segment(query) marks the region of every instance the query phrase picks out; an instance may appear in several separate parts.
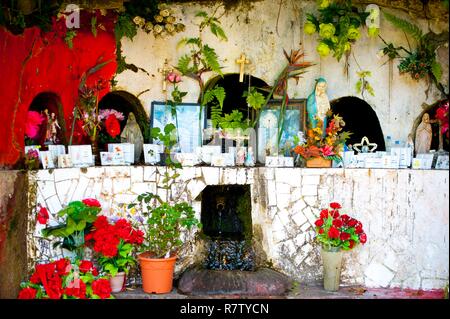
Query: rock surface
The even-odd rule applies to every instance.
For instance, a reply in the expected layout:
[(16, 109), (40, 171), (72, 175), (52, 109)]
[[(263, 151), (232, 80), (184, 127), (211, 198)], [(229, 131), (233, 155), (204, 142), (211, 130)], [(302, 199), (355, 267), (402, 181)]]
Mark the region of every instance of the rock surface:
[(261, 296), (276, 296), (285, 295), (291, 286), (291, 280), (286, 276), (273, 270), (266, 268), (262, 268), (254, 272), (246, 271), (232, 271), (210, 270), (199, 268), (193, 268), (188, 270), (181, 276), (178, 287), (179, 291), (184, 294), (193, 295), (212, 295), (229, 294)]

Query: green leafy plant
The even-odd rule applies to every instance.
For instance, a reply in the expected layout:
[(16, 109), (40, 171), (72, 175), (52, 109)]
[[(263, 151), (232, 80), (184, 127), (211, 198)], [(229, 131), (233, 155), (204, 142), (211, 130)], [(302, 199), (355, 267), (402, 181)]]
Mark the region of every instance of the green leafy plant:
[(73, 39), (76, 37), (77, 33), (75, 30), (68, 30), (66, 33), (64, 40), (70, 49), (73, 49)]
[(64, 208), (58, 212), (59, 224), (55, 226), (47, 227), (42, 230), (42, 234), (45, 238), (51, 236), (62, 239), (54, 244), (55, 247), (62, 246), (60, 247), (75, 252), (79, 259), (83, 258), (84, 241), (85, 235), (89, 233), (92, 227), (92, 223), (96, 220), (97, 216), (101, 210), (101, 205), (96, 199), (85, 199), (82, 201), (75, 201), (71, 202)]
[[(385, 18), (393, 25), (397, 28), (403, 31), (408, 42), (408, 49), (402, 46), (396, 47), (391, 43), (388, 43), (380, 36), (385, 45), (382, 52), (387, 55), (391, 60), (399, 57), (400, 61), (398, 68), (401, 74), (409, 73), (412, 79), (417, 81), (429, 76), (441, 92), (445, 95), (445, 90), (443, 85), (440, 81), (442, 77), (442, 67), (436, 58), (436, 50), (448, 40), (448, 32), (437, 35), (431, 32), (424, 34), (418, 26), (387, 12), (383, 12)], [(408, 34), (416, 43), (415, 50), (409, 45)]]
[(165, 164), (169, 166), (174, 165), (180, 165), (172, 162), (170, 155), (171, 149), (177, 144), (178, 140), (177, 141), (176, 129), (175, 125), (170, 123), (165, 126), (163, 131), (159, 128), (151, 128), (151, 137), (158, 140), (163, 143), (164, 147), (165, 160)]
[(251, 87), (249, 91), (244, 92), (243, 97), (246, 97), (246, 101), (249, 106), (250, 107), (257, 111), (261, 109), (265, 102), (265, 98), (263, 94), (257, 91), (256, 87)]
[(219, 121), (219, 125), (222, 129), (226, 130), (227, 129), (240, 129), (244, 131), (249, 128), (249, 125), (247, 121), (243, 121), (243, 115), (240, 111), (236, 110), (233, 110), (231, 114), (226, 114), (222, 117), (221, 117)]
[(363, 71), (356, 72), (359, 79), (355, 86), (356, 91), (360, 94), (361, 94), (364, 100), (364, 93), (367, 92), (371, 95), (373, 96), (375, 95), (373, 87), (370, 84), (367, 79), (368, 76), (369, 78), (372, 74), (371, 72), (367, 70), (363, 70)]
[[(364, 26), (366, 18), (371, 14), (367, 12), (360, 11), (352, 5), (351, 0), (338, 1), (320, 0), (319, 11), (318, 17), (310, 13), (307, 14), (307, 22), (304, 27), (305, 33), (310, 34), (318, 33), (320, 41), (316, 49), (320, 56), (324, 57), (329, 55), (330, 52), (333, 52), (333, 56), (339, 61), (345, 53), (350, 53), (351, 47), (360, 37), (360, 28)], [(376, 34), (373, 27), (369, 29), (369, 35)]]
[[(205, 84), (203, 78), (203, 74), (210, 72), (223, 76), (217, 54), (215, 50), (203, 41), (202, 35), (206, 28), (209, 28), (210, 32), (220, 40), (227, 41), (227, 38), (220, 24), (220, 20), (216, 15), (220, 6), (210, 15), (203, 11), (197, 12), (196, 17), (203, 19), (198, 26), (199, 33), (198, 37), (184, 38), (178, 44), (179, 47), (189, 46), (191, 52), (180, 57), (176, 67), (182, 74), (197, 81), (200, 89), (200, 104), (201, 109), (200, 116), (201, 116), (203, 108), (212, 102), (216, 113), (219, 107), (222, 109), (225, 96), (225, 90), (217, 86), (212, 89), (205, 90)], [(201, 130), (201, 122), (199, 117), (199, 130)]]

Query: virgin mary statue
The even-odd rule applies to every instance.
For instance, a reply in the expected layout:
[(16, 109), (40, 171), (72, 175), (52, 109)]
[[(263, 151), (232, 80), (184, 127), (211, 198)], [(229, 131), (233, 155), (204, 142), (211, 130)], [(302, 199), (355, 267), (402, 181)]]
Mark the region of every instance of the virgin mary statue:
[(326, 80), (322, 76), (316, 80), (316, 84), (313, 92), (308, 96), (307, 101), (307, 109), (308, 125), (308, 129), (312, 129), (318, 127), (319, 123), (318, 119), (323, 122), (321, 128), (324, 133), (327, 126), (327, 113), (330, 109), (330, 105), (329, 100), (326, 94), (327, 84)]

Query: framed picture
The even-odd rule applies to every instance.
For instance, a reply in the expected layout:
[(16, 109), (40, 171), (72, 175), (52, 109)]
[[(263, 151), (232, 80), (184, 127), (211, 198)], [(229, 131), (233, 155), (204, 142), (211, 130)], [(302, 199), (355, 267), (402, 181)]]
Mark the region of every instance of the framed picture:
[(117, 165), (124, 165), (126, 164), (124, 152), (122, 151), (116, 151), (114, 152), (100, 152), (101, 164), (102, 166)]
[(152, 101), (152, 110), (150, 120), (150, 128), (159, 128), (163, 131), (166, 124), (174, 124), (177, 129), (177, 134), (179, 147), (178, 151), (184, 153), (194, 153), (195, 151), (196, 147), (202, 146), (203, 139), (202, 137), (203, 131), (206, 127), (206, 107), (201, 112), (201, 108), (199, 104), (191, 103), (182, 103), (176, 106), (175, 110), (172, 110), (171, 106), (164, 102)]
[(69, 146), (68, 147), (68, 154), (70, 155), (72, 163), (74, 167), (83, 167), (94, 166), (94, 162), (93, 157), (91, 145), (71, 145)]
[(112, 153), (115, 152), (122, 152), (124, 157), (124, 164), (133, 164), (134, 162), (134, 144), (128, 143), (110, 143), (112, 144), (108, 144), (108, 152)]
[(449, 169), (449, 155), (439, 155), (437, 159), (437, 160), (436, 164), (435, 169)]
[[(282, 102), (281, 100), (270, 100), (266, 108), (261, 111), (258, 123), (258, 153), (257, 157), (259, 162), (264, 163), (266, 156), (278, 156), (280, 151), (284, 150), (283, 155), (289, 155), (288, 152), (294, 145), (294, 138), (299, 133), (297, 132), (306, 130), (306, 99), (296, 99), (294, 100), (290, 100), (286, 107), (286, 111), (284, 115), (284, 119), (281, 120), (280, 113)], [(278, 143), (278, 132), (279, 122), (283, 121), (283, 128), (279, 146)]]
[(155, 164), (159, 162), (160, 160), (160, 155), (163, 151), (163, 147), (162, 145), (152, 144), (145, 144), (143, 145), (144, 159), (146, 164)]

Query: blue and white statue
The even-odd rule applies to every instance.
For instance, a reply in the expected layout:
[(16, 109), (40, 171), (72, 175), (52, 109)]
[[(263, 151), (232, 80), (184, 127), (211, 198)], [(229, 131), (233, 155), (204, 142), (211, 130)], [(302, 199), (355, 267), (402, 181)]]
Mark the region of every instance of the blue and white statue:
[(318, 120), (323, 121), (323, 125), (320, 127), (325, 135), (325, 130), (327, 126), (327, 113), (330, 109), (330, 105), (329, 100), (326, 94), (327, 84), (326, 80), (322, 76), (316, 80), (316, 84), (313, 92), (308, 96), (307, 101), (307, 107), (308, 129), (312, 129), (318, 127)]

